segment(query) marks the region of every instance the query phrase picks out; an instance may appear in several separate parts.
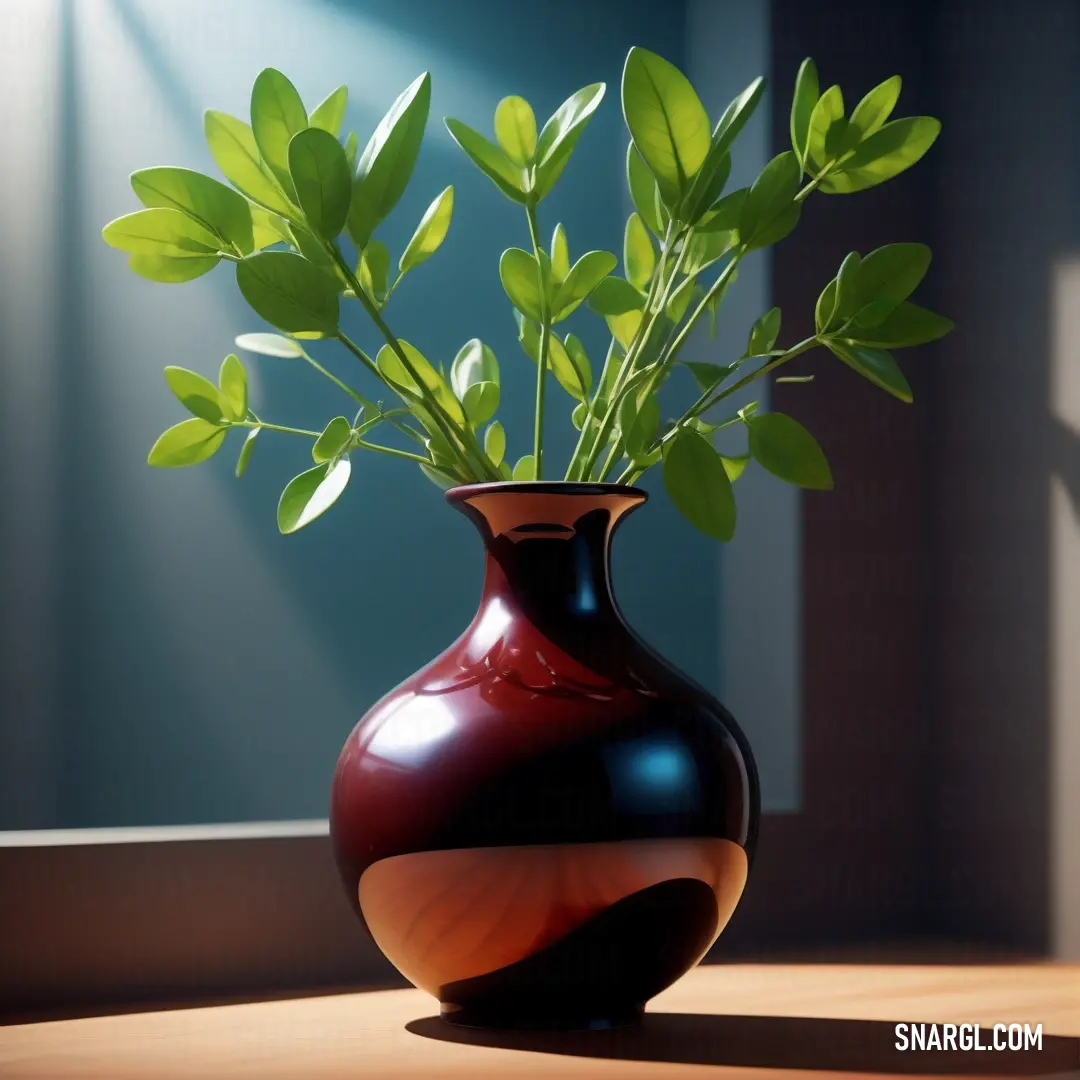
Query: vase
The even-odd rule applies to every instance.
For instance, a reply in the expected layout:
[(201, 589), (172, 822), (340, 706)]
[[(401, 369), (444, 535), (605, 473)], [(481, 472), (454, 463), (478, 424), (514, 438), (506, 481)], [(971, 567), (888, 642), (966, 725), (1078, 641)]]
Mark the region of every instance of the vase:
[(757, 773), (746, 738), (724, 706), (652, 651), (626, 624), (611, 593), (609, 556), (612, 534), (622, 519), (648, 499), (645, 491), (611, 484), (508, 482), (457, 487), (445, 493), (449, 503), (470, 518), (483, 538), (486, 567), (480, 607), (470, 626), (450, 648), (379, 701), (351, 732), (336, 766), (331, 799), (331, 832), (337, 864), (354, 908), (381, 950), (405, 977), (440, 1000), (443, 1020), (480, 1027), (603, 1027), (634, 1023), (649, 1000), (697, 963), (717, 938), (742, 895), (760, 818)]

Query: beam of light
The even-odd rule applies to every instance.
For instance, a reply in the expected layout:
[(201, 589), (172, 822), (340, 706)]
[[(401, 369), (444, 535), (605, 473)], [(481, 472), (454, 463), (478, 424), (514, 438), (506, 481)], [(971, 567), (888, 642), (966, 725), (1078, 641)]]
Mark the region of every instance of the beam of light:
[(54, 0), (5, 0), (0, 20), (0, 98), (4, 102), (5, 166), (0, 172), (0, 328), (0, 481), (4, 494), (0, 531), (0, 681), (5, 691), (0, 717), (0, 819), (13, 829), (57, 825), (59, 798), (55, 756), (60, 738), (55, 730), (56, 636), (59, 444), (49, 418), (56, 415), (58, 330), (55, 312), (59, 258), (50, 231), (58, 194), (57, 127), (61, 101), (57, 70), (60, 47), (60, 5)]
[[(263, 816), (281, 806), (287, 816), (297, 800), (273, 778), (286, 774), (280, 762), (311, 760), (314, 718), (335, 743), (355, 716), (355, 702), (323, 649), (320, 634), (253, 539), (213, 464), (165, 474), (145, 466), (146, 451), (158, 433), (184, 416), (165, 390), (160, 368), (173, 362), (211, 375), (237, 332), (235, 291), (221, 271), (180, 289), (141, 281), (99, 240), (101, 223), (136, 207), (126, 177), (135, 167), (175, 159), (185, 128), (105, 0), (71, 3), (75, 34), (60, 82), (71, 82), (76, 116), (61, 116), (48, 104), (56, 93), (56, 45), (49, 37), (49, 87), (23, 89), (27, 111), (14, 130), (41, 137), (8, 176), (26, 176), (25, 191), (4, 203), (16, 219), (5, 231), (4, 292), (18, 304), (23, 327), (4, 363), (4, 379), (20, 379), (19, 392), (2, 397), (19, 405), (21, 438), (29, 438), (26, 416), (39, 412), (43, 428), (11, 460), (29, 486), (24, 520), (35, 545), (61, 544), (72, 590), (64, 596), (65, 662), (73, 664), (76, 691), (67, 708), (82, 744), (104, 757), (96, 784), (78, 797), (87, 811), (114, 821), (113, 807), (136, 808), (139, 746), (157, 744), (152, 757), (179, 761), (167, 784), (182, 820), (199, 820), (229, 799)], [(67, 533), (33, 514), (34, 499), (48, 497), (62, 476)], [(50, 395), (77, 387), (67, 431), (55, 423)], [(199, 771), (211, 764), (236, 787), (230, 792), (211, 791)], [(24, 49), (17, 78), (30, 79), (30, 52)], [(48, 241), (55, 235), (61, 247), (54, 268)], [(65, 139), (61, 165), (49, 155)], [(269, 509), (266, 532), (278, 542)]]
[(252, 81), (262, 67), (277, 67), (294, 82), (306, 102), (314, 104), (341, 82), (351, 90), (347, 122), (356, 126), (363, 144), (395, 97), (424, 70), (433, 72), (433, 108), (425, 142), (458, 153), (439, 118), (444, 114), (459, 115), (473, 123), (488, 123), (493, 106), (501, 95), (490, 80), (426, 35), (413, 35), (393, 29), (379, 16), (380, 5), (355, 5), (348, 10), (315, 0), (188, 0), (181, 5), (164, 0), (113, 0), (129, 30), (138, 28), (144, 44), (152, 42), (163, 73), (185, 72), (198, 84), (202, 107), (212, 106), (246, 118)]
[(1051, 815), (1051, 853), (1053, 954), (1060, 959), (1080, 959), (1080, 258), (1063, 262), (1054, 267), (1050, 391), (1050, 414), (1058, 432), (1053, 437), (1059, 448), (1055, 464), (1056, 474), (1050, 476), (1050, 589)]

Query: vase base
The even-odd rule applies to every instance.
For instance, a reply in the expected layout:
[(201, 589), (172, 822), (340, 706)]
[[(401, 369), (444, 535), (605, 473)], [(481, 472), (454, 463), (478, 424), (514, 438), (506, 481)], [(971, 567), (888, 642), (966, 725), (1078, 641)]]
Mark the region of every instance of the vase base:
[(440, 1014), (441, 1021), (460, 1027), (495, 1030), (538, 1031), (597, 1031), (636, 1027), (641, 1024), (644, 1012), (644, 1004), (616, 1008), (581, 1011), (525, 1011), (515, 1012), (485, 1008), (466, 1008), (449, 1004), (442, 1004)]

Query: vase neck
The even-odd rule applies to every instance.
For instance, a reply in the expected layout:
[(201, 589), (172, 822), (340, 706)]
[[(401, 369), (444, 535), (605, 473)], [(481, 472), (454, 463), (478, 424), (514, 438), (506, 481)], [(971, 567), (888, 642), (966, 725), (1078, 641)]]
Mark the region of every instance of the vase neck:
[(484, 485), (450, 492), (451, 501), (471, 519), (480, 531), (487, 554), (482, 607), (495, 602), (514, 609), (557, 637), (560, 627), (576, 623), (601, 624), (622, 623), (612, 593), (610, 577), (610, 541), (619, 520), (645, 500), (645, 492), (611, 485), (537, 484)]

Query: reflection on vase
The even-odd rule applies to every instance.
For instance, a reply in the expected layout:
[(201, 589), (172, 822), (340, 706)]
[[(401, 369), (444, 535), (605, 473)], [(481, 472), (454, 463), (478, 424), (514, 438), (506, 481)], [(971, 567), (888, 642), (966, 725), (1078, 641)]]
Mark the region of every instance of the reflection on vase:
[[(748, 869), (745, 850), (729, 840), (713, 839), (660, 839), (554, 846), (544, 845), (422, 852), (383, 859), (366, 870), (359, 881), (359, 903), (374, 939), (384, 953), (411, 982), (442, 999), (447, 1006), (461, 1008), (464, 1001), (445, 995), (446, 987), (502, 972), (501, 994), (520, 994), (530, 987), (516, 985), (511, 967), (533, 957), (541, 975), (544, 958), (565, 938), (619, 903), (662, 883), (677, 882), (702, 883), (709, 889), (709, 904), (694, 906), (700, 918), (681, 918), (678, 927), (683, 943), (678, 951), (692, 953), (691, 964), (699, 960), (727, 922), (743, 890)], [(642, 970), (642, 1002), (664, 986), (654, 972)], [(467, 985), (461, 997), (469, 998)]]

